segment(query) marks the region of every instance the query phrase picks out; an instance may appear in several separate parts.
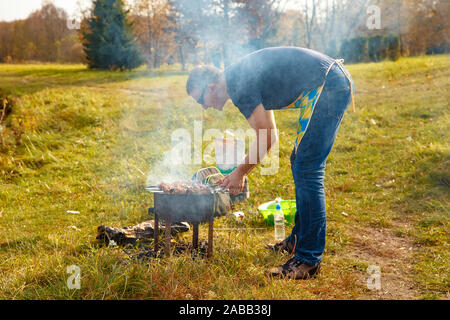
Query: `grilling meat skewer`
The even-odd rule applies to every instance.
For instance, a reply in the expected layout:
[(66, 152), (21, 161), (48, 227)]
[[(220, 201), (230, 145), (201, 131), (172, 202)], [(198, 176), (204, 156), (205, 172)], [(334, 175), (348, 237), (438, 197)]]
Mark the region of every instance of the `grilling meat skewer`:
[(207, 194), (211, 192), (210, 187), (209, 189), (206, 185), (195, 182), (178, 181), (180, 182), (168, 183), (160, 183), (157, 187), (165, 193), (174, 194), (188, 194), (192, 193), (199, 194)]

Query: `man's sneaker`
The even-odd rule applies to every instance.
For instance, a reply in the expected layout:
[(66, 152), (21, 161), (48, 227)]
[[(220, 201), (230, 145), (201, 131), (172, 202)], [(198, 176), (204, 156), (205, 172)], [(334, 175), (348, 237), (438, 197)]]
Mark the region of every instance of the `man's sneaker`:
[(316, 276), (320, 271), (320, 263), (317, 265), (311, 266), (303, 263), (293, 256), (292, 258), (288, 260), (285, 264), (269, 270), (269, 275), (273, 277), (280, 277), (292, 279), (309, 279)]
[(276, 252), (281, 252), (292, 253), (292, 252), (294, 248), (294, 244), (292, 243), (288, 240), (290, 238), (287, 238), (282, 241), (278, 243), (274, 244), (270, 244), (266, 245), (266, 248)]

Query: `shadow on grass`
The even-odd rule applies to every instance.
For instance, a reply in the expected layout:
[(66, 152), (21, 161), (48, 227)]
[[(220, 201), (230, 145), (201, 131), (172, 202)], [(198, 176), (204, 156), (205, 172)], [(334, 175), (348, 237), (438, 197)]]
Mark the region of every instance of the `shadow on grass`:
[(421, 215), (423, 219), (427, 219), (432, 215), (437, 212), (447, 213), (442, 215), (443, 218), (449, 214), (445, 207), (446, 200), (450, 192), (450, 172), (449, 168), (450, 160), (450, 155), (446, 152), (431, 150), (427, 150), (420, 153), (421, 159), (415, 163), (415, 170), (405, 177), (405, 186), (402, 191), (403, 197), (392, 203), (393, 207), (401, 212), (416, 215)]
[(19, 240), (15, 240), (3, 242), (0, 243), (0, 252), (7, 252), (11, 250), (29, 250), (34, 246), (41, 244), (44, 239), (40, 236), (32, 236), (34, 237)]
[(445, 152), (430, 150), (423, 153), (422, 152), (423, 158), (418, 162), (416, 171), (413, 176), (418, 176), (423, 175), (423, 182), (429, 185), (433, 188), (438, 188), (442, 193), (450, 194), (450, 173), (449, 169), (450, 161), (450, 154), (447, 152)]
[(47, 88), (71, 86), (95, 86), (112, 83), (116, 83), (144, 78), (170, 77), (188, 74), (184, 71), (173, 71), (155, 70), (149, 71), (143, 68), (135, 70), (119, 72), (119, 71), (96, 70), (90, 69), (82, 65), (76, 66), (40, 65), (36, 66), (33, 65), (14, 68), (14, 66), (9, 69), (2, 69), (0, 64), (0, 78), (8, 78), (4, 84), (0, 79), (0, 87), (4, 93), (9, 95), (20, 96), (24, 94), (31, 94)]

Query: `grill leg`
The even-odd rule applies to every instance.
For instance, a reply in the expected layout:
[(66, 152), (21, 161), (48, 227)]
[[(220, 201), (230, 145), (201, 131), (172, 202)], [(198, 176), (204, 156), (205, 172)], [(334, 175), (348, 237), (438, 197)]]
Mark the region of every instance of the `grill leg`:
[(198, 239), (199, 227), (199, 223), (193, 223), (193, 249), (198, 249)]
[(213, 218), (212, 216), (209, 222), (208, 233), (208, 245), (207, 258), (211, 258), (212, 257), (213, 249)]
[(155, 212), (154, 217), (154, 250), (156, 254), (158, 250), (158, 248), (159, 242), (158, 244), (159, 238), (159, 218), (157, 214)]
[(171, 252), (170, 251), (171, 232), (171, 221), (169, 218), (165, 223), (165, 249), (164, 249), (166, 257), (170, 257)]

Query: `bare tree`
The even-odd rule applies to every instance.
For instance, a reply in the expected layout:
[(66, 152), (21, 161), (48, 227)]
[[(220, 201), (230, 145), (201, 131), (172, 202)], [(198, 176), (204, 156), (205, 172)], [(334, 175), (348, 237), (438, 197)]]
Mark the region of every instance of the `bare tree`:
[(312, 37), (313, 29), (315, 26), (316, 13), (316, 9), (318, 4), (318, 0), (304, 0), (304, 6), (303, 13), (304, 11), (306, 33), (307, 39), (306, 46), (311, 49), (312, 41)]
[(242, 22), (242, 26), (245, 28), (248, 42), (252, 43), (255, 49), (260, 49), (269, 45), (268, 41), (275, 33), (282, 12), (286, 3), (279, 0), (249, 0), (245, 1), (241, 0), (234, 2), (238, 3), (236, 19)]
[(337, 16), (337, 5), (336, 0), (325, 0), (325, 6), (323, 10), (324, 14), (324, 18), (322, 22), (317, 27), (321, 41), (322, 50), (324, 50), (328, 55), (335, 56), (337, 53), (336, 42), (334, 37), (335, 33), (336, 20)]
[(178, 56), (183, 70), (185, 70), (185, 66), (189, 56), (193, 56), (193, 60), (197, 60), (197, 48), (199, 47), (201, 39), (201, 32), (204, 27), (205, 21), (204, 16), (205, 18), (204, 12), (207, 6), (205, 4), (205, 0), (172, 0), (171, 3), (175, 10), (174, 14), (175, 16), (175, 41), (177, 46)]
[(137, 0), (133, 9), (135, 17), (135, 32), (143, 48), (146, 61), (148, 68), (157, 68), (161, 63), (163, 51), (168, 51), (170, 46), (174, 44), (174, 36), (173, 32), (175, 26), (174, 17), (171, 5), (168, 1), (162, 0)]

